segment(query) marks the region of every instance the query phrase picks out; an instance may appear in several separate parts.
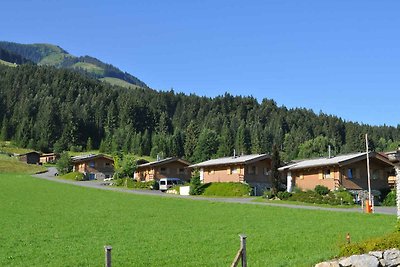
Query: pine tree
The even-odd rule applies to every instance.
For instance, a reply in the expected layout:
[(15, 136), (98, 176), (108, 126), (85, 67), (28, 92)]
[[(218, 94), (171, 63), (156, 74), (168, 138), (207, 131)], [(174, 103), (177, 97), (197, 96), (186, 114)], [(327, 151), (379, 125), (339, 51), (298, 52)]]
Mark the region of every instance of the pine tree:
[(272, 187), (271, 189), (273, 194), (276, 195), (280, 188), (281, 180), (281, 175), (278, 169), (281, 165), (281, 162), (278, 148), (276, 144), (274, 144), (273, 147), (272, 151), (271, 170)]
[(2, 122), (1, 135), (1, 140), (6, 141), (9, 139), (9, 128), (8, 121), (6, 117), (4, 117)]

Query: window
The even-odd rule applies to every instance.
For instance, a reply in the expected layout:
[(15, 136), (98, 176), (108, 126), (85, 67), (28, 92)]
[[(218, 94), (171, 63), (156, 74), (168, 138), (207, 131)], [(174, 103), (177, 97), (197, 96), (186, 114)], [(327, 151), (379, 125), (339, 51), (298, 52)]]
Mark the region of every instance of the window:
[(215, 172), (215, 170), (213, 169), (209, 169), (208, 172), (208, 174), (214, 174)]
[(93, 167), (95, 167), (95, 163), (96, 162), (93, 161), (89, 162), (89, 167), (95, 168)]
[(105, 178), (110, 178), (110, 176), (111, 175), (107, 174), (106, 173)]
[(236, 167), (231, 167), (231, 173), (234, 174), (238, 173), (238, 168)]
[(184, 174), (185, 173), (185, 169), (183, 168), (178, 168), (178, 172), (176, 173), (180, 174)]
[(167, 168), (163, 167), (160, 168), (160, 173), (162, 174), (166, 174), (167, 172)]
[(166, 183), (165, 179), (164, 181), (163, 179), (161, 182), (160, 180), (160, 185), (165, 185)]
[(353, 169), (349, 168), (347, 171), (347, 178), (349, 179), (353, 179)]
[(379, 178), (379, 170), (373, 170), (371, 175), (371, 179), (374, 180), (380, 179)]
[(257, 167), (255, 166), (249, 166), (248, 169), (248, 174), (256, 174), (257, 172)]
[(328, 169), (324, 171), (324, 178), (331, 178), (331, 171), (332, 170)]
[(270, 175), (270, 170), (266, 167), (264, 167), (263, 170), (263, 174), (266, 175)]
[(105, 162), (105, 166), (110, 166), (111, 165), (110, 162)]

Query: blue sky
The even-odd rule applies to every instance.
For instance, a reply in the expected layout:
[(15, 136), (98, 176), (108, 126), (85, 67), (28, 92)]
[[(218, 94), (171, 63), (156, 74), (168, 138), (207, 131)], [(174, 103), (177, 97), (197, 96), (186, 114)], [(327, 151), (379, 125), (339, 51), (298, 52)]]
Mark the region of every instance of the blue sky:
[(153, 88), (163, 90), (173, 89), (178, 92), (193, 93), (212, 97), (228, 92), (235, 95), (252, 95), (258, 99), (268, 98), (288, 107), (303, 107), (336, 115), (348, 120), (377, 125), (399, 125), (400, 121), (400, 28), (400, 1), (355, 0), (351, 1), (292, 0), (240, 1), (197, 0), (187, 1), (92, 1), (59, 1), (53, 0), (37, 1), (3, 0), (1, 5), (0, 28), (1, 40), (25, 43), (50, 43), (59, 45), (75, 56), (88, 55), (96, 57), (136, 76)]

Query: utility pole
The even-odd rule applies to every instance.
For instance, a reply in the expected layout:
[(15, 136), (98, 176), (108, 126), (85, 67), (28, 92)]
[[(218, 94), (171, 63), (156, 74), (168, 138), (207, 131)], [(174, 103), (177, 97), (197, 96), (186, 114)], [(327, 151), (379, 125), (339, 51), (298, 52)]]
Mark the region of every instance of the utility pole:
[(369, 206), (372, 207), (372, 213), (373, 211), (373, 202), (371, 196), (371, 190), (370, 173), (370, 168), (369, 153), (368, 140), (368, 136), (369, 135), (365, 134), (366, 146), (366, 152), (367, 166), (368, 184), (368, 196)]

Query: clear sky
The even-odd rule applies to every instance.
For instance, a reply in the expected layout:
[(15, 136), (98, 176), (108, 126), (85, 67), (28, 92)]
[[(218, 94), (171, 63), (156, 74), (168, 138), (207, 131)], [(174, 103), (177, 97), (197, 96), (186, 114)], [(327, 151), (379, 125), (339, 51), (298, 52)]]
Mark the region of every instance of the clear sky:
[(176, 92), (193, 93), (212, 97), (228, 92), (235, 95), (252, 95), (260, 101), (264, 98), (274, 99), (278, 104), (290, 107), (303, 107), (336, 115), (348, 120), (377, 125), (390, 125), (397, 126), (400, 122), (400, 1), (396, 0), (332, 0), (328, 1), (314, 0), (274, 0), (256, 1), (208, 0), (134, 1), (70, 0), (66, 1), (46, 0), (27, 1), (17, 0), (2, 0), (1, 4), (0, 29), (1, 40), (23, 43), (48, 43), (57, 44), (75, 56), (88, 55), (96, 57), (136, 76), (154, 89), (167, 90), (173, 88)]

